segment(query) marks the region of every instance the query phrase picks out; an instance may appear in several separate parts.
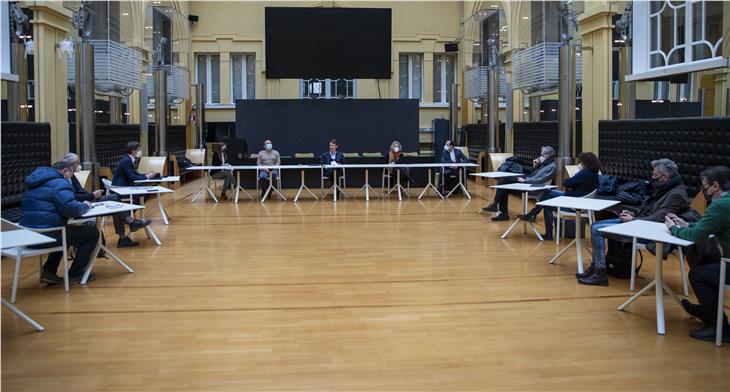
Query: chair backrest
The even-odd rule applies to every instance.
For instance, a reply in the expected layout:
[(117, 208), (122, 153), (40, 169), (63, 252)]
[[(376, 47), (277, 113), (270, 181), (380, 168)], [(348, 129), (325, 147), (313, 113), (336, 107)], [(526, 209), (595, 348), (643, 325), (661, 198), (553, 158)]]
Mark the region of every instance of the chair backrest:
[(308, 153), (295, 153), (295, 158), (314, 158), (314, 153), (310, 153), (312, 152)]
[(141, 173), (147, 173), (152, 172), (161, 173), (163, 176), (167, 174), (166, 170), (167, 157), (155, 157), (149, 156), (140, 158), (140, 162), (137, 170)]
[(185, 157), (195, 164), (204, 164), (205, 162), (205, 149), (186, 149)]
[(343, 153), (343, 156), (346, 158), (355, 158), (359, 157), (359, 154), (355, 152), (353, 153)]
[(380, 152), (363, 152), (362, 156), (365, 157), (383, 157), (383, 154)]
[(3, 231), (9, 231), (19, 229), (23, 228), (21, 226), (3, 218), (1, 220), (0, 230)]
[(461, 151), (467, 159), (470, 159), (468, 148), (467, 146), (455, 146), (455, 148), (461, 150)]
[(113, 178), (113, 173), (110, 167), (99, 167), (98, 169), (98, 173), (99, 177), (105, 177), (110, 180)]
[(404, 152), (403, 156), (408, 157), (418, 157), (419, 155), (419, 153), (414, 151), (415, 152)]
[(112, 182), (112, 181), (106, 178), (102, 178), (101, 180), (105, 188), (109, 188), (113, 187)]
[(249, 157), (253, 159), (258, 159), (258, 154), (254, 153), (255, 154), (250, 154), (250, 156)]
[(85, 170), (81, 170), (83, 171), (75, 172), (74, 175), (84, 189), (89, 190), (90, 190), (89, 184), (89, 180), (91, 172), (92, 171)]
[(598, 189), (595, 190), (586, 195), (582, 196), (583, 198), (594, 199), (596, 199), (595, 198), (597, 194)]
[(510, 153), (489, 153), (488, 158), (487, 171), (497, 171), (498, 169), (506, 159), (514, 155)]
[(692, 208), (697, 211), (700, 215), (703, 215), (705, 210), (707, 206), (707, 202), (704, 197), (702, 192), (699, 192), (694, 198), (691, 203), (691, 208)]

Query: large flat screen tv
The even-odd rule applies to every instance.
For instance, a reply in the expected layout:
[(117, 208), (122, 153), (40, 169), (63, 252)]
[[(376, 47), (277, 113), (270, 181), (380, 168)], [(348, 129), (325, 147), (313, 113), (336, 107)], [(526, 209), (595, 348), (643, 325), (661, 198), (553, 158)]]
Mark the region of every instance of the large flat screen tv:
[(321, 8), (265, 7), (265, 35), (266, 77), (270, 79), (288, 78), (297, 79), (356, 79), (389, 79), (391, 75), (391, 10), (375, 8)]

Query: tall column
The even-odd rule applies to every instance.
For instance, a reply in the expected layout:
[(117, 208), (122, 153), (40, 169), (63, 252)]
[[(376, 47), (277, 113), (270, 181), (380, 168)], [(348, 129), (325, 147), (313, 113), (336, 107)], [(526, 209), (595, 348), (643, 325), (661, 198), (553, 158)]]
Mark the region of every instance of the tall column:
[(614, 13), (609, 11), (607, 5), (601, 4), (583, 14), (579, 19), (579, 31), (584, 49), (582, 53), (582, 77), (583, 83), (582, 96), (582, 146), (584, 151), (598, 152), (598, 120), (611, 119), (612, 115), (612, 92), (611, 88), (612, 68), (612, 17)]
[(69, 35), (69, 29), (72, 12), (55, 2), (33, 2), (28, 7), (34, 12), (32, 21), (34, 38), (34, 72), (35, 118), (37, 122), (48, 122), (51, 126), (51, 156), (54, 161), (58, 159), (69, 150), (69, 136), (68, 121), (66, 57), (57, 55), (57, 45)]
[(220, 52), (220, 84), (219, 88), (220, 94), (220, 103), (232, 103), (232, 97), (231, 82), (232, 78), (231, 71), (231, 57), (229, 52)]
[(433, 53), (428, 52), (423, 54), (422, 71), (423, 78), (422, 85), (422, 97), (423, 95), (422, 103), (433, 103), (433, 89), (434, 89), (432, 81), (433, 79), (433, 67), (434, 57)]

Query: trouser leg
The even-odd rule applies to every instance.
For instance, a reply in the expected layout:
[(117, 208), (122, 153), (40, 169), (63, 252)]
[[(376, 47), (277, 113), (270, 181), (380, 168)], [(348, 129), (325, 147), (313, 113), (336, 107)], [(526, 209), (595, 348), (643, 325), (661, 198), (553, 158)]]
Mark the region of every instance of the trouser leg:
[[(705, 320), (710, 321), (713, 326), (717, 323), (717, 313), (719, 284), (720, 264), (717, 263), (701, 265), (692, 267), (689, 273), (689, 280), (694, 292), (697, 297), (703, 313)], [(727, 329), (728, 323), (727, 315), (723, 315), (723, 323)], [(730, 282), (730, 269), (725, 280)]]
[(596, 268), (606, 268), (606, 260), (605, 258), (606, 252), (605, 235), (599, 230), (602, 228), (622, 223), (621, 219), (608, 219), (610, 220), (605, 220), (594, 223), (591, 227), (592, 254), (593, 262)]

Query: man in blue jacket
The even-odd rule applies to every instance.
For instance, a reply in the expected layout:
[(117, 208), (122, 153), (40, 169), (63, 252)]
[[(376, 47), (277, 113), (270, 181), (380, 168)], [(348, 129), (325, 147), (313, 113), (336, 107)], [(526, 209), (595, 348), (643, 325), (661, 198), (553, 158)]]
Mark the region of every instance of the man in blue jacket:
[[(134, 219), (129, 213), (117, 213), (112, 216), (116, 233), (119, 237), (117, 247), (120, 248), (137, 246), (140, 244), (127, 236), (125, 228), (125, 223), (129, 225), (131, 233), (145, 227), (151, 223), (151, 221)], [(88, 192), (80, 183), (75, 175), (71, 175), (70, 181), (75, 195), (76, 200), (81, 202), (86, 201), (90, 202), (99, 201), (120, 201), (119, 195), (114, 194), (104, 195), (104, 190), (96, 190), (93, 192)], [(74, 153), (68, 153), (63, 157), (63, 161), (70, 163), (72, 166), (72, 172), (78, 172), (81, 165), (79, 156)]]
[[(444, 149), (441, 154), (441, 163), (467, 163), (470, 162), (460, 149), (456, 149), (453, 140), (447, 140), (444, 145)], [(457, 177), (459, 173), (458, 167), (445, 167), (443, 170), (444, 189), (440, 189), (440, 193), (448, 193), (455, 187), (458, 181)]]
[(158, 173), (151, 172), (144, 174), (138, 173), (135, 168), (135, 164), (142, 156), (142, 152), (140, 143), (136, 141), (131, 141), (127, 143), (126, 151), (127, 155), (120, 160), (113, 174), (112, 186), (134, 186), (136, 181), (148, 179), (155, 177)]
[[(26, 178), (25, 183), (26, 188), (21, 205), (21, 216), (20, 225), (30, 228), (41, 229), (66, 226), (67, 220), (73, 218), (79, 218), (88, 211), (91, 205), (89, 202), (79, 202), (75, 200), (73, 189), (69, 180), (73, 174), (71, 164), (62, 161), (55, 163), (50, 167), (38, 167)], [(74, 282), (79, 282), (95, 248), (99, 240), (99, 232), (94, 222), (90, 222), (82, 225), (74, 225), (66, 227), (66, 236), (67, 246), (76, 246), (77, 250), (71, 267), (68, 272), (70, 280)], [(43, 267), (41, 281), (51, 284), (60, 283), (64, 280), (56, 275), (63, 253), (59, 251), (50, 254), (47, 261)], [(45, 234), (56, 239), (58, 243), (39, 247), (59, 246), (61, 242), (61, 232), (53, 232)], [(96, 277), (92, 273), (88, 280), (92, 280)]]
[[(338, 143), (336, 139), (331, 139), (329, 143), (329, 151), (322, 153), (320, 157), (321, 161), (321, 165), (340, 165), (345, 164), (344, 154), (338, 150)], [(329, 181), (335, 184), (338, 179), (335, 176), (335, 169), (326, 169), (324, 172), (324, 177), (328, 177)], [(341, 170), (337, 170), (337, 177), (341, 176)]]

